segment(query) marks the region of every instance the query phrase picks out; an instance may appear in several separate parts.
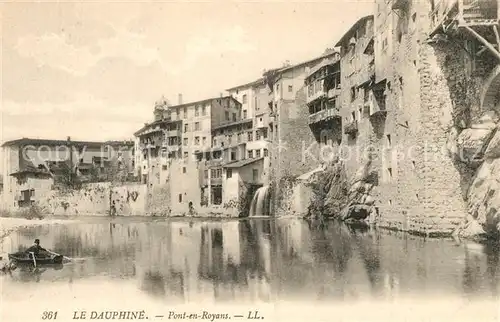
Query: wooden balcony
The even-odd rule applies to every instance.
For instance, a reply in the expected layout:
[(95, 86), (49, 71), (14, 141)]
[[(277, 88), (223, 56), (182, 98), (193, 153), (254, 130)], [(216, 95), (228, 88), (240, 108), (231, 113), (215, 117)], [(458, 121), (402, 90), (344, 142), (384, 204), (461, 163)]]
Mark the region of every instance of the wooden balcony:
[(467, 38), (476, 40), (482, 47), (478, 52), (470, 54), (479, 55), (482, 51), (487, 50), (500, 61), (500, 33), (498, 29), (499, 7), (500, 0), (441, 0), (430, 14), (431, 24), (430, 36), (431, 40), (440, 39), (436, 36), (444, 34), (452, 37)]
[(436, 4), (435, 9), (430, 13), (431, 18), (432, 30), (431, 35), (441, 32), (446, 32), (450, 27), (455, 25), (459, 27), (463, 26), (486, 25), (498, 25), (498, 15), (499, 0), (441, 0)]
[(179, 144), (171, 144), (167, 143), (166, 146), (166, 147), (169, 152), (176, 152), (180, 150), (181, 149), (181, 145)]
[(327, 93), (325, 91), (321, 90), (316, 92), (311, 95), (307, 95), (307, 102), (305, 103), (309, 104), (319, 99), (322, 99), (326, 97), (327, 95)]
[(329, 99), (334, 98), (340, 96), (341, 90), (341, 89), (340, 85), (335, 88), (329, 90), (327, 94), (327, 96)]
[(217, 186), (222, 185), (222, 178), (218, 177), (220, 178), (211, 178), (210, 181), (211, 185), (213, 185)]
[(356, 135), (358, 131), (358, 125), (357, 121), (352, 121), (346, 125), (344, 129), (344, 133), (352, 136)]
[(174, 129), (176, 130), (172, 130), (166, 131), (167, 138), (168, 137), (179, 137), (181, 136), (181, 132), (180, 129)]
[(316, 124), (316, 123), (328, 121), (337, 118), (341, 118), (340, 114), (340, 110), (337, 108), (328, 108), (315, 113), (309, 115), (309, 125)]

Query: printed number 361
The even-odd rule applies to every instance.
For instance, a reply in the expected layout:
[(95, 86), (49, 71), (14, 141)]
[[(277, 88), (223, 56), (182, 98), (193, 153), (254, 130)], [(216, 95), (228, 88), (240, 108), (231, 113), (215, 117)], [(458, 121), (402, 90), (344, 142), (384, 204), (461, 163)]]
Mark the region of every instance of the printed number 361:
[(57, 318), (57, 310), (56, 312), (50, 311), (44, 311), (42, 314), (42, 320), (52, 320)]

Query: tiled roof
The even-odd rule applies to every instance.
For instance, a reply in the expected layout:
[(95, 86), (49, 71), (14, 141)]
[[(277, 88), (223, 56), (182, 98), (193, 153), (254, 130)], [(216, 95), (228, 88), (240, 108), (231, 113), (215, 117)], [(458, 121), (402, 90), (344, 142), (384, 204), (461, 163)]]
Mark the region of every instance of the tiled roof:
[(374, 16), (373, 15), (369, 15), (361, 18), (355, 23), (351, 26), (351, 27), (342, 37), (337, 43), (335, 46), (338, 47), (342, 46), (343, 43), (348, 40), (348, 38), (352, 36), (352, 35), (355, 31), (358, 28), (364, 23), (369, 20), (373, 20), (374, 18)]
[(253, 163), (265, 159), (262, 157), (258, 158), (255, 158), (247, 159), (236, 161), (223, 165), (224, 168), (239, 168)]
[(212, 128), (212, 131), (216, 130), (233, 126), (249, 123), (251, 123), (254, 121), (251, 119), (245, 119), (237, 121), (228, 123), (226, 123)]
[(68, 141), (74, 146), (92, 146), (115, 145), (129, 145), (133, 146), (134, 143), (131, 141), (106, 141), (102, 142), (90, 141), (75, 141), (61, 140), (39, 139), (26, 138), (23, 138), (4, 142), (1, 147), (12, 146), (19, 146), (34, 145), (38, 146), (45, 145), (49, 146), (68, 145)]
[(258, 85), (265, 84), (265, 79), (263, 78), (259, 78), (259, 79), (248, 83), (236, 86), (226, 89), (226, 91), (231, 91), (237, 89), (249, 87), (251, 87), (255, 85)]

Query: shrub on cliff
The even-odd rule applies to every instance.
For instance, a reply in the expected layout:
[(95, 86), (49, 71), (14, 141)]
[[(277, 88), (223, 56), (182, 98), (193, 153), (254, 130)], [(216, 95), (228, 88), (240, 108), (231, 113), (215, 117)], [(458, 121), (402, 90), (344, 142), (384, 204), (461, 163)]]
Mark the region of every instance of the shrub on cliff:
[(340, 216), (341, 210), (348, 204), (348, 186), (349, 186), (343, 162), (338, 162), (331, 165), (327, 166), (325, 170), (315, 175), (308, 184), (313, 190), (314, 196), (308, 210), (307, 218), (316, 219), (320, 219), (336, 217)]

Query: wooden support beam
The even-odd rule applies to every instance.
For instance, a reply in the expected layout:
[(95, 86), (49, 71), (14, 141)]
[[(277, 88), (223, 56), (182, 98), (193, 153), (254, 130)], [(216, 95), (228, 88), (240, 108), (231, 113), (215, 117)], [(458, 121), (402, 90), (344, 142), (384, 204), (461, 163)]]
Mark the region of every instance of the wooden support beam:
[(495, 34), (496, 42), (497, 42), (496, 47), (498, 49), (500, 49), (500, 38), (497, 25), (493, 25), (493, 30)]
[(500, 52), (490, 43), (480, 35), (474, 30), (471, 28), (467, 26), (463, 26), (464, 29), (466, 30), (480, 41), (500, 62)]
[(479, 56), (486, 50), (488, 49), (484, 46), (478, 51), (477, 51), (475, 55), (478, 56)]

